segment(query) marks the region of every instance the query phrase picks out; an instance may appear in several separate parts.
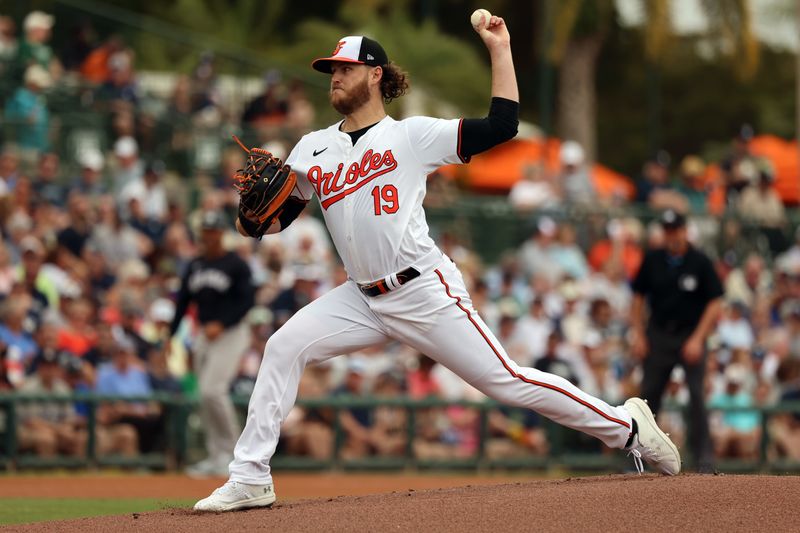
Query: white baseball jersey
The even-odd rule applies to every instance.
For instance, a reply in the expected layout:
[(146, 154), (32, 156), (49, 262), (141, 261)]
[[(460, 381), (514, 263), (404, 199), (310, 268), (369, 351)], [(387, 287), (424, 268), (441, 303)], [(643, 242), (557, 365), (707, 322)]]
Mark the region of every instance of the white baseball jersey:
[[(352, 144), (350, 136), (338, 130), (339, 124), (307, 135), (296, 146), (286, 161), (298, 174), (298, 190), (306, 200), (317, 194), (328, 229), (351, 279), (303, 307), (270, 337), (250, 401), (246, 426), (236, 446), (230, 472), (232, 481), (256, 485), (271, 483), (270, 459), (276, 450), (281, 424), (293, 406), (304, 367), (392, 339), (405, 343), (441, 363), (477, 389), (506, 404), (530, 408), (562, 424), (594, 435), (611, 447), (623, 447), (631, 435), (632, 417), (624, 407), (614, 407), (583, 392), (565, 379), (514, 363), (475, 311), (459, 270), (430, 239), (422, 206), (428, 174), (443, 164), (460, 162), (460, 121), (420, 117), (397, 121), (387, 116)], [(374, 298), (363, 294), (355, 284), (375, 281), (412, 266), (420, 272), (419, 277)]]
[(425, 195), (427, 175), (443, 164), (464, 162), (459, 155), (461, 121), (418, 117), (397, 121), (387, 116), (369, 130), (353, 144), (349, 135), (339, 130), (340, 122), (329, 127), (306, 135), (293, 149), (286, 162), (297, 172), (299, 192), (306, 201), (316, 192), (330, 234), (347, 271), (354, 281), (364, 283), (377, 280), (411, 266), (423, 271), (442, 257), (429, 234), (422, 203)]

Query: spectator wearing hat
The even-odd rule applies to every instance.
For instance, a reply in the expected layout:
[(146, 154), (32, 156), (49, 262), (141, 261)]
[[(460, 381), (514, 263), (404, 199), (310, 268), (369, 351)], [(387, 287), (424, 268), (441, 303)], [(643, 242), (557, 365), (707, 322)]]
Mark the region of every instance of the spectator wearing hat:
[(47, 70), (40, 66), (34, 64), (26, 68), (24, 75), (24, 85), (18, 88), (8, 100), (5, 107), (5, 120), (13, 127), (15, 132), (14, 137), (21, 151), (22, 159), (32, 165), (41, 154), (50, 148), (49, 133), (50, 118), (46, 100), (43, 93), (52, 85), (52, 79)]
[(175, 334), (190, 303), (196, 304), (198, 325), (200, 330), (193, 343), (193, 368), (197, 376), (200, 395), (200, 413), (203, 420), (208, 458), (191, 467), (188, 472), (193, 475), (227, 475), (228, 467), (239, 432), (235, 410), (229, 395), (230, 387), (235, 378), (241, 361), (250, 343), (250, 331), (244, 319), (255, 301), (249, 267), (239, 256), (226, 250), (223, 245), (223, 235), (228, 224), (219, 211), (207, 211), (201, 215), (202, 254), (190, 263), (182, 280), (176, 303), (175, 315), (170, 326), (170, 338)]
[[(69, 456), (80, 456), (85, 448), (86, 437), (72, 402), (55, 401), (24, 403), (18, 409), (19, 422), (17, 427), (19, 451), (32, 451), (37, 455), (43, 457), (52, 457), (59, 453)], [(55, 351), (43, 351), (37, 358), (35, 372), (27, 378), (19, 389), (21, 395), (33, 395), (48, 394), (65, 396), (71, 394), (71, 389), (63, 379), (64, 373), (61, 364), (62, 355)]]
[(166, 169), (164, 163), (160, 161), (150, 161), (146, 165), (142, 176), (135, 178), (124, 187), (120, 193), (120, 207), (130, 215), (135, 215), (130, 208), (131, 201), (136, 200), (141, 210), (141, 215), (144, 221), (162, 225), (165, 222), (168, 208), (166, 191), (162, 182), (162, 178)]
[(103, 182), (102, 172), (104, 167), (104, 158), (101, 152), (96, 149), (88, 149), (81, 153), (78, 158), (78, 162), (80, 167), (80, 175), (72, 181), (76, 190), (84, 195), (91, 200), (96, 200), (101, 196), (108, 192), (106, 185)]
[(741, 191), (736, 207), (739, 215), (747, 221), (757, 226), (768, 240), (771, 252), (775, 254), (783, 252), (788, 246), (782, 229), (786, 226), (787, 220), (783, 202), (774, 187), (774, 178), (772, 170), (763, 164), (759, 171), (759, 176), (756, 184)]
[(538, 220), (535, 232), (520, 248), (519, 253), (520, 265), (528, 278), (535, 275), (546, 277), (552, 285), (561, 278), (563, 272), (554, 255), (558, 230), (558, 225), (551, 217), (543, 216)]
[(142, 177), (144, 173), (144, 164), (139, 157), (139, 149), (138, 144), (134, 138), (129, 136), (122, 136), (114, 143), (115, 168), (112, 175), (113, 192), (118, 194), (130, 183)]
[(681, 161), (680, 168), (680, 182), (677, 187), (677, 191), (685, 198), (688, 209), (691, 213), (699, 214), (703, 214), (707, 212), (707, 203), (708, 189), (704, 181), (704, 174), (706, 170), (706, 166), (702, 159), (695, 155), (688, 155)]
[[(632, 331), (632, 351), (635, 357), (643, 359), (642, 398), (646, 399), (654, 413), (659, 413), (663, 394), (673, 368), (677, 365), (684, 366), (690, 397), (690, 445), (696, 467), (701, 470), (710, 469), (712, 460), (707, 417), (704, 399), (705, 347), (708, 336), (712, 332), (721, 308), (722, 285), (709, 258), (688, 242), (685, 217), (676, 211), (668, 210), (662, 213), (660, 221), (664, 231), (665, 247), (647, 252), (633, 283), (634, 296), (630, 316)], [(649, 320), (645, 323), (645, 307), (650, 309)]]
[(568, 203), (573, 204), (588, 205), (597, 201), (596, 191), (588, 169), (586, 165), (584, 148), (577, 142), (569, 140), (560, 145), (559, 158), (561, 166), (556, 182), (562, 185), (563, 191), (562, 197)]
[(24, 37), (20, 40), (15, 61), (17, 66), (16, 70), (19, 76), (29, 67), (33, 65), (39, 66), (46, 72), (56, 78), (60, 77), (62, 69), (49, 44), (52, 33), (52, 28), (55, 22), (54, 17), (41, 11), (36, 10), (29, 13), (25, 18), (23, 22)]

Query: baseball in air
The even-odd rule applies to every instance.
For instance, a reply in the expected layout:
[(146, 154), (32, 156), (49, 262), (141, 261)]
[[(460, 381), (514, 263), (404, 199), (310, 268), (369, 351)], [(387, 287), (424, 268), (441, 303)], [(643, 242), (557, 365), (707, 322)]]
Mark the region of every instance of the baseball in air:
[(492, 15), (488, 10), (480, 8), (474, 11), (470, 17), (470, 21), (474, 29), (478, 30), (488, 25)]

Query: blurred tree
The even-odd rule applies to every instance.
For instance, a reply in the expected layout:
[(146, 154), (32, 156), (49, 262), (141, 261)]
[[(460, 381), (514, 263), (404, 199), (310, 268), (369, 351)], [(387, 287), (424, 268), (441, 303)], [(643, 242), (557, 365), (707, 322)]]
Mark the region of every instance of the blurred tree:
[[(609, 31), (614, 23), (617, 5), (614, 0), (563, 0), (553, 4), (553, 39), (548, 53), (551, 60), (559, 65), (558, 127), (561, 137), (576, 140), (584, 146), (591, 160), (596, 156), (597, 143), (595, 79), (598, 59)], [(709, 23), (707, 46), (709, 53), (717, 58), (724, 57), (731, 61), (734, 72), (742, 79), (751, 79), (758, 66), (758, 43), (754, 34), (748, 0), (702, 0), (700, 4), (704, 10)], [(642, 29), (644, 36), (644, 56), (650, 65), (658, 64), (669, 47), (672, 31), (669, 14), (669, 0), (640, 0), (645, 22)]]

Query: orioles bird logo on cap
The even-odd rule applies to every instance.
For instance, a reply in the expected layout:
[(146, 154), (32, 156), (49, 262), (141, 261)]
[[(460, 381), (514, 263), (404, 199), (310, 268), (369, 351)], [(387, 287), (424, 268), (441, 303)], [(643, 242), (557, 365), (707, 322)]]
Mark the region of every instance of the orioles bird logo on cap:
[(337, 45), (333, 51), (331, 55), (335, 57), (342, 48), (345, 45), (346, 41), (342, 40), (343, 41), (339, 41)]

